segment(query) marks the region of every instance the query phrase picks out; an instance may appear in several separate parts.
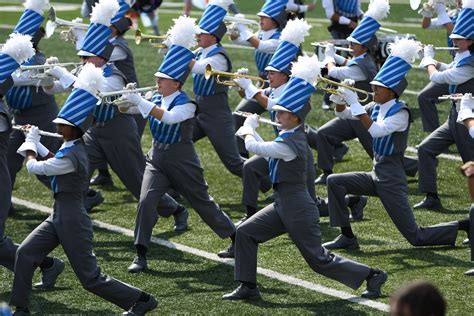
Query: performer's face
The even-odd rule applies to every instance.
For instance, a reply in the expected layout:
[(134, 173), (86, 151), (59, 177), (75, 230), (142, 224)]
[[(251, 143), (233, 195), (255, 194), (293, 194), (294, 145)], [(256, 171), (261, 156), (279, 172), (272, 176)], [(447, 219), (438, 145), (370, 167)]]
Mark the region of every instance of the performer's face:
[(299, 125), (301, 123), (296, 115), (290, 112), (284, 111), (277, 111), (276, 114), (276, 122), (280, 124), (281, 124), (281, 130), (286, 130), (291, 129)]
[(268, 31), (274, 29), (278, 27), (278, 25), (272, 18), (261, 16), (260, 19), (260, 29), (263, 31)]
[(161, 78), (157, 78), (156, 80), (158, 93), (162, 95), (162, 96), (166, 96), (170, 95), (179, 90), (180, 85), (178, 81), (171, 79)]
[(100, 68), (106, 64), (106, 60), (101, 57), (95, 56), (81, 56), (81, 60), (85, 63), (90, 63), (94, 64), (97, 68)]
[(209, 47), (213, 45), (217, 42), (217, 40), (215, 36), (211, 34), (206, 34), (202, 33), (196, 35), (197, 41), (198, 46), (204, 48)]
[(465, 39), (453, 39), (453, 42), (454, 46), (459, 48), (459, 52), (463, 52), (469, 50), (469, 46), (473, 44), (474, 41), (473, 40)]
[(270, 71), (268, 73), (269, 84), (271, 88), (277, 88), (284, 84), (288, 81), (288, 76), (282, 72)]
[(350, 43), (350, 47), (353, 51), (351, 53), (352, 56), (356, 57), (361, 55), (367, 52), (367, 48), (364, 46), (363, 45), (351, 42)]
[(63, 124), (56, 124), (57, 133), (63, 136), (64, 140), (64, 141), (68, 141), (73, 140), (79, 138), (78, 134), (77, 136), (77, 131), (75, 127), (69, 125)]
[(381, 104), (385, 103), (391, 100), (396, 98), (395, 93), (391, 89), (376, 85), (372, 85), (373, 93), (374, 91), (374, 96), (373, 100), (378, 103)]

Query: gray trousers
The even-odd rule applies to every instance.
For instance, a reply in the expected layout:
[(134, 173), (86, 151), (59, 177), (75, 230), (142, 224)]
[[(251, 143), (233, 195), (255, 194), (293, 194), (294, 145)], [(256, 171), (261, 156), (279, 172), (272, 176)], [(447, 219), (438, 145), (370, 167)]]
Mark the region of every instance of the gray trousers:
[(306, 185), (279, 184), (275, 192), (275, 203), (268, 206), (256, 213), (237, 228), (235, 248), (235, 280), (239, 281), (256, 283), (258, 245), (283, 234), (287, 232), (307, 263), (315, 272), (340, 282), (354, 289), (359, 288), (370, 272), (370, 267), (339, 256), (330, 252), (321, 246), (321, 233), (319, 223), (319, 214), (316, 210), (316, 206), (306, 190)]
[[(270, 180), (268, 162), (265, 158), (255, 155), (254, 155), (244, 163), (242, 182), (243, 182), (243, 190), (242, 201), (243, 205), (258, 208), (258, 198), (259, 190), (264, 193), (272, 188), (271, 178)], [(312, 155), (312, 151), (308, 147), (307, 170), (307, 181), (308, 191), (312, 199), (316, 200), (315, 191), (315, 186), (314, 181), (316, 177), (316, 174), (314, 166), (314, 160)]]
[[(259, 114), (259, 115), (266, 111), (257, 101), (253, 100), (242, 99), (234, 111), (239, 111), (252, 113)], [(246, 150), (244, 140), (241, 138), (236, 136), (236, 140), (238, 148), (240, 154), (244, 155), (248, 155), (248, 151)], [(246, 118), (238, 115), (233, 115), (234, 119), (234, 128), (236, 132), (243, 124)]]
[[(48, 105), (34, 107), (20, 112), (14, 115), (14, 120), (16, 124), (22, 125), (29, 124), (38, 126), (42, 130), (50, 132), (56, 132), (56, 125), (51, 121), (57, 117), (58, 110), (55, 104), (46, 104)], [(16, 153), (17, 150), (25, 140), (25, 136), (23, 132), (15, 130), (14, 129), (10, 135), (7, 157), (12, 187), (14, 184), (16, 179), (16, 175), (22, 168), (25, 158), (22, 156)], [(62, 143), (60, 139), (52, 137), (47, 137), (43, 136), (41, 139), (41, 143), (53, 153), (59, 149)], [(50, 177), (37, 175), (37, 178), (46, 186), (50, 189)]]
[(102, 274), (93, 253), (93, 231), (91, 219), (84, 208), (82, 202), (82, 193), (60, 193), (55, 195), (54, 212), (48, 218), (29, 234), (18, 249), (15, 262), (15, 273), (10, 303), (15, 306), (28, 307), (34, 270), (51, 251), (55, 249), (58, 245), (62, 245), (64, 251), (77, 277), (85, 289), (126, 310), (135, 304), (143, 291), (108, 276)]
[(135, 239), (135, 245), (139, 244), (148, 248), (153, 229), (160, 215), (167, 216), (172, 214), (159, 209), (157, 213), (156, 207), (161, 198), (171, 187), (184, 196), (205, 223), (221, 238), (230, 237), (235, 231), (235, 226), (231, 220), (219, 207), (208, 193), (208, 187), (203, 175), (203, 170), (192, 143), (176, 143), (165, 149), (158, 149), (155, 144), (148, 154), (144, 176), (141, 188), (140, 199), (137, 208), (137, 213), (134, 233)]
[[(406, 183), (405, 184), (382, 177), (377, 177), (374, 171), (370, 172), (358, 172), (337, 174), (333, 174), (328, 177), (327, 185), (330, 217), (330, 224), (334, 227), (350, 227), (349, 212), (346, 205), (345, 198), (347, 194), (375, 196), (379, 197), (385, 209), (395, 225), (400, 232), (412, 246), (454, 245), (458, 230), (458, 222), (450, 222), (423, 228), (418, 226), (408, 200), (408, 193)], [(392, 173), (398, 172), (392, 168)]]
[(213, 146), (220, 159), (228, 170), (233, 174), (240, 177), (242, 176), (243, 161), (240, 157), (236, 141), (233, 119), (231, 111), (228, 104), (228, 97), (227, 93), (220, 93), (215, 95), (204, 97), (196, 96), (197, 108), (197, 114), (194, 121), (193, 140), (195, 142), (206, 136)]
[(449, 94), (449, 84), (440, 84), (429, 82), (418, 95), (418, 103), (424, 132), (432, 132), (440, 126), (437, 108), (437, 104), (442, 102), (438, 100), (439, 95), (440, 96)]
[(433, 132), (429, 136), (423, 140), (418, 149), (419, 173), (419, 191), (426, 193), (437, 193), (437, 174), (436, 167), (437, 157), (451, 145), (455, 143), (463, 161), (464, 162), (474, 160), (474, 140), (469, 135), (468, 130), (464, 124), (456, 123), (457, 117), (457, 112), (453, 106), (447, 121)]
[(469, 238), (471, 242), (470, 243), (471, 261), (474, 261), (474, 204), (471, 204), (470, 211), (469, 210), (470, 228), (470, 236)]

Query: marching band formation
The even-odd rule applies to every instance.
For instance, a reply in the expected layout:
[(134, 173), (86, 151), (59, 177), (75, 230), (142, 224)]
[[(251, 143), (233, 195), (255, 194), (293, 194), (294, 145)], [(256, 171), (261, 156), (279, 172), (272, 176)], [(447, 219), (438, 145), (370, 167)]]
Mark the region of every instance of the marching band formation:
[[(58, 245), (62, 246), (71, 266), (85, 289), (126, 310), (125, 315), (142, 315), (156, 308), (158, 303), (153, 295), (101, 273), (92, 250), (92, 223), (87, 213), (105, 199), (89, 186), (111, 183), (110, 167), (138, 201), (134, 234), (135, 256), (128, 270), (131, 274), (147, 270), (147, 255), (154, 226), (160, 216), (175, 218), (175, 232), (188, 229), (188, 210), (175, 199), (181, 195), (219, 238), (229, 238), (229, 247), (217, 254), (223, 258), (235, 258), (235, 279), (240, 285), (222, 298), (229, 300), (258, 299), (260, 294), (256, 278), (258, 245), (287, 232), (309, 266), (316, 272), (356, 290), (366, 282), (365, 298), (377, 299), (388, 276), (385, 271), (343, 257), (333, 252), (339, 249), (359, 249), (359, 242), (351, 227), (351, 220), (361, 220), (368, 196), (378, 197), (398, 230), (414, 246), (454, 245), (459, 233), (466, 233), (473, 261), (474, 205), (468, 217), (427, 227), (417, 225), (409, 200), (406, 176), (419, 175), (419, 190), (427, 196), (412, 208), (442, 209), (437, 186), (437, 156), (455, 143), (464, 163), (474, 161), (474, 0), (456, 0), (456, 10), (447, 13), (445, 0), (431, 0), (420, 8), (423, 28), (445, 27), (448, 35), (448, 48), (420, 44), (411, 36), (392, 39), (390, 43), (378, 41), (376, 34), (390, 10), (388, 0), (372, 0), (366, 12), (361, 11), (360, 0), (323, 0), (323, 7), (332, 24), (328, 28), (333, 40), (314, 44), (317, 54), (307, 55), (301, 48), (312, 26), (304, 19), (304, 12), (314, 10), (314, 3), (304, 5), (299, 1), (267, 0), (257, 14), (260, 28), (256, 33), (251, 28), (256, 22), (240, 14), (228, 15), (229, 5), (238, 10), (232, 0), (210, 0), (198, 24), (194, 18), (179, 16), (164, 37), (136, 33), (136, 42), (147, 41), (166, 52), (155, 74), (156, 86), (139, 88), (132, 50), (123, 36), (132, 25), (126, 15), (132, 0), (87, 1), (90, 24), (59, 19), (47, 0), (25, 0), (25, 9), (12, 33), (0, 49), (0, 188), (0, 264), (14, 273), (10, 304), (16, 307), (15, 315), (28, 315), (33, 273), (38, 266), (41, 270), (41, 282), (33, 285), (37, 288), (52, 288), (66, 265), (61, 259), (48, 256)], [(16, 176), (25, 161), (27, 170), (53, 191), (55, 211), (18, 245), (4, 234), (6, 219), (12, 210), (11, 195)], [(208, 187), (194, 143), (204, 137), (208, 138), (225, 167), (243, 182), (242, 204), (247, 214), (234, 224), (209, 194)], [(418, 96), (424, 132), (432, 132), (418, 147), (418, 159), (405, 157), (412, 114), (402, 97), (408, 83), (405, 77), (419, 55), (431, 81)], [(80, 63), (62, 63), (55, 57), (46, 58), (38, 49), (38, 43), (61, 27), (69, 27), (60, 37), (75, 44)], [(373, 171), (333, 174), (334, 163), (340, 161), (349, 149), (345, 141), (357, 138), (373, 162)], [(232, 72), (233, 64), (221, 40), (227, 35), (234, 44), (253, 47), (258, 76), (250, 76), (247, 67)], [(307, 125), (304, 118), (312, 111), (309, 97), (318, 90), (325, 94), (322, 108), (327, 110), (334, 103), (335, 118), (318, 128)], [(332, 241), (322, 243), (319, 216), (329, 216), (331, 226), (340, 228), (341, 234)], [(444, 98), (453, 102), (447, 121), (440, 126), (436, 106)], [(153, 138), (152, 148), (145, 156), (139, 141), (147, 121)], [(265, 142), (257, 131), (259, 124), (269, 124), (274, 128), (275, 140)], [(448, 65), (435, 60), (435, 51), (447, 48), (452, 54), (453, 62)], [(272, 203), (258, 211), (258, 194), (273, 189)], [(229, 86), (236, 87), (242, 99), (232, 112), (228, 97)], [(327, 201), (315, 195), (315, 185), (327, 185)], [(71, 91), (64, 104), (59, 108), (53, 94)], [(189, 77), (193, 87), (193, 96), (182, 91)], [(317, 150), (317, 166), (323, 171), (317, 179), (312, 149)], [(473, 177), (472, 162), (463, 168), (465, 175)], [(50, 16), (45, 28), (41, 27), (47, 9)], [(410, 4), (417, 9), (420, 1), (412, 0)], [(269, 111), (270, 120), (258, 116)], [(474, 183), (469, 191), (474, 200)], [(99, 176), (90, 179), (96, 169)], [(465, 274), (474, 275), (473, 268)]]

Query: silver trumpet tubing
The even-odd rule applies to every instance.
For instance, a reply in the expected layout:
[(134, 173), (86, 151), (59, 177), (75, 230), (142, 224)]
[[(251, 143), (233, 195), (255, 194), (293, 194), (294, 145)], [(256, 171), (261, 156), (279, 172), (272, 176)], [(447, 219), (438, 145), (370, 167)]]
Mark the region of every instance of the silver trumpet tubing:
[(258, 26), (259, 24), (260, 23), (255, 20), (249, 19), (236, 17), (234, 16), (226, 15), (223, 20), (229, 23), (235, 23), (247, 25), (256, 25)]
[[(459, 49), (458, 47), (445, 47), (433, 46), (433, 49), (436, 51), (455, 51)], [(422, 49), (423, 48), (427, 46), (431, 44), (424, 44), (420, 42), (418, 42)], [(421, 51), (420, 51), (421, 53), (423, 52)]]
[[(39, 65), (23, 65), (15, 71), (16, 76), (20, 76), (22, 72), (27, 72), (28, 79), (33, 80), (38, 80), (43, 79), (47, 77), (52, 77), (46, 72), (56, 66), (63, 67), (68, 67), (73, 66), (74, 68), (78, 67), (83, 64), (79, 62), (78, 63), (74, 62), (68, 62), (64, 63), (47, 64)], [(30, 84), (33, 85), (35, 84)]]
[[(61, 138), (62, 140), (63, 136), (57, 133), (55, 133), (39, 130), (39, 135), (48, 137)], [(13, 129), (25, 132), (28, 131), (28, 127), (24, 125), (13, 125), (12, 127)]]
[[(464, 95), (465, 94), (459, 93), (455, 94), (444, 95), (439, 97), (438, 96), (438, 100), (451, 100), (458, 101), (462, 99)], [(472, 94), (471, 96), (471, 100), (473, 98)]]
[[(321, 47), (326, 48), (327, 46), (327, 44), (323, 42), (312, 42), (311, 45), (315, 47)], [(354, 51), (350, 48), (335, 46), (335, 50), (338, 51), (352, 52)]]
[[(259, 117), (258, 121), (261, 123), (267, 124), (278, 127), (281, 127), (281, 124), (279, 124), (270, 120), (270, 119)], [(248, 117), (252, 115), (253, 115), (253, 113), (238, 111), (234, 111), (233, 114), (243, 117)]]
[(128, 101), (122, 99), (121, 96), (125, 94), (132, 93), (139, 93), (143, 95), (147, 99), (151, 99), (151, 93), (157, 89), (157, 86), (152, 86), (140, 88), (136, 88), (136, 84), (130, 84), (124, 89), (115, 91), (107, 92), (99, 92), (97, 96), (99, 99), (99, 103), (110, 103), (121, 107), (124, 103), (128, 103)]
[[(89, 26), (89, 24), (82, 23), (78, 23), (61, 19), (56, 16), (56, 12), (53, 6), (52, 8), (52, 5), (49, 11), (49, 20), (47, 21), (45, 29), (46, 33), (46, 38), (47, 38), (51, 37), (54, 32), (56, 28), (60, 27), (77, 28), (87, 30)], [(61, 33), (61, 38), (65, 39), (69, 39), (68, 38), (65, 34), (66, 33)]]

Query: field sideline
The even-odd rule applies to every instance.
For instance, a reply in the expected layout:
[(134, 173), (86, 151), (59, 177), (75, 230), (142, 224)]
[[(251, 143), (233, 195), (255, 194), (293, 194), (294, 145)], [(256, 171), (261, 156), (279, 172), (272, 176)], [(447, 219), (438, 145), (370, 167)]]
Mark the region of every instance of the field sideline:
[[(166, 314), (301, 314), (348, 315), (380, 315), (382, 311), (303, 288), (260, 275), (259, 282), (262, 287), (263, 301), (250, 303), (222, 302), (220, 296), (234, 288), (232, 266), (159, 245), (152, 246), (150, 254), (150, 271), (138, 276), (129, 275), (125, 270), (135, 255), (131, 236), (95, 227), (95, 253), (104, 272), (151, 292), (161, 301), (158, 312)], [(388, 305), (389, 296), (404, 283), (419, 279), (429, 280), (438, 286), (446, 297), (449, 315), (470, 315), (474, 309), (474, 283), (472, 278), (467, 278), (461, 273), (474, 266), (469, 260), (469, 248), (460, 245), (465, 236), (461, 234), (458, 238), (456, 247), (413, 248), (402, 237), (391, 222), (378, 199), (370, 198), (365, 213), (366, 220), (354, 224), (353, 228), (361, 243), (361, 251), (340, 251), (342, 255), (385, 270), (389, 273), (389, 279), (383, 290), (383, 297), (375, 302), (382, 307)], [(32, 310), (43, 314), (117, 314), (120, 309), (83, 291), (67, 263), (64, 275), (60, 277), (57, 289), (47, 292), (33, 291)], [(260, 246), (258, 267), (356, 296), (364, 290), (354, 291), (316, 274), (310, 270), (288, 237), (282, 236)], [(464, 179), (456, 171), (459, 161), (448, 159), (439, 159), (439, 189), (445, 210), (437, 212), (424, 210), (414, 212), (420, 226), (465, 218), (470, 203)], [(241, 181), (227, 172), (207, 140), (202, 140), (196, 144), (211, 194), (227, 214), (237, 221), (245, 211), (241, 204)], [(106, 201), (91, 213), (92, 219), (122, 228), (126, 231), (133, 230), (136, 202), (114, 174), (115, 185), (99, 189)], [(156, 238), (213, 254), (227, 246), (227, 240), (221, 241), (191, 210), (189, 232), (179, 235), (172, 232), (173, 219), (160, 219), (154, 230)], [(389, 26), (402, 33), (414, 33), (421, 42), (445, 46), (445, 33), (441, 30), (423, 30), (412, 26), (417, 16), (406, 4), (393, 4), (387, 23), (406, 26)], [(52, 205), (51, 193), (23, 169), (18, 175), (13, 194), (17, 198), (48, 207)], [(7, 220), (7, 233), (20, 242), (46, 215), (36, 210), (17, 204), (15, 215)], [(153, 75), (163, 56), (147, 46), (137, 46), (129, 40), (135, 55), (135, 61), (141, 86), (153, 84)], [(372, 163), (357, 141), (351, 141), (349, 152), (342, 163), (336, 165), (335, 172), (370, 170)], [(39, 43), (46, 56), (58, 56), (62, 62), (77, 60), (73, 45), (61, 41), (56, 33), (51, 39)], [(319, 0), (317, 10), (307, 15), (319, 25), (314, 27), (303, 48), (307, 51), (313, 51), (310, 42), (329, 38)], [(427, 136), (422, 130), (415, 95), (405, 95), (402, 99), (407, 101), (415, 116), (415, 121), (410, 130), (409, 144), (412, 148)], [(248, 67), (251, 74), (256, 74), (252, 51), (229, 48), (234, 68)], [(321, 94), (315, 94), (312, 98), (313, 110), (308, 119), (310, 125), (319, 126), (334, 117), (334, 113), (320, 110)], [(412, 70), (409, 75), (409, 90), (419, 91), (428, 81), (426, 71)], [(11, 287), (12, 273), (0, 268), (0, 301), (8, 300)], [(1, 24), (14, 26), (19, 16), (19, 12), (1, 12), (1, 6), (19, 2), (0, 0)], [(159, 28), (165, 32), (180, 8), (165, 9), (160, 13)], [(237, 4), (248, 17), (257, 12), (263, 1), (250, 1), (236, 0)], [(323, 241), (332, 240), (340, 232), (329, 227), (328, 218), (321, 218)], [(417, 191), (417, 177), (409, 179), (410, 204), (414, 204), (424, 197)], [(79, 15), (79, 10), (59, 12), (58, 17), (70, 20)], [(150, 148), (151, 140), (148, 128), (142, 140), (142, 147), (145, 152)], [(441, 123), (445, 120), (449, 109), (448, 102), (439, 105)], [(240, 99), (234, 91), (230, 91), (229, 96), (231, 106), (235, 107)], [(0, 42), (4, 41), (11, 30), (0, 28)], [(270, 140), (271, 130), (263, 126), (262, 135)], [(54, 255), (67, 260), (61, 248), (54, 250)], [(316, 192), (324, 198), (327, 194), (325, 187), (318, 187)], [(63, 94), (56, 98), (60, 106), (67, 96)], [(192, 84), (189, 79), (184, 90), (191, 93)], [(442, 52), (440, 59), (446, 61), (450, 58)], [(454, 146), (449, 154), (458, 156)], [(81, 0), (66, 0), (67, 3), (79, 3)], [(262, 194), (260, 206), (266, 205)]]

